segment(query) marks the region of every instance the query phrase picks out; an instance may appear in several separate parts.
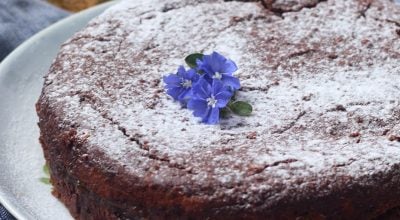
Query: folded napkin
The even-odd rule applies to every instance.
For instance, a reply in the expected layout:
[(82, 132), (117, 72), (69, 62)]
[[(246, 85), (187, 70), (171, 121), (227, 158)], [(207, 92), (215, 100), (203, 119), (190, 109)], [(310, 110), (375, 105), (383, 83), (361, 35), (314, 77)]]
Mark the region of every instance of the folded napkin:
[[(53, 6), (42, 0), (0, 0), (0, 61), (4, 59), (11, 51), (25, 40), (34, 34), (58, 20), (68, 15), (69, 13), (63, 10)], [(0, 220), (11, 220), (15, 219), (0, 203)]]
[(42, 0), (0, 0), (0, 61), (16, 47), (29, 37), (58, 20), (68, 15), (68, 12), (53, 6)]

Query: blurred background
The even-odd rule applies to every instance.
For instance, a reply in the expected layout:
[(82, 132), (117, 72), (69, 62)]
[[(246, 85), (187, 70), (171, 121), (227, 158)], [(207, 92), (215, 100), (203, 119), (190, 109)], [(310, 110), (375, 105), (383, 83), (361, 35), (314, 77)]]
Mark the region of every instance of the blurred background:
[(14, 49), (29, 37), (57, 21), (71, 14), (104, 2), (108, 0), (0, 0), (0, 62)]
[(73, 12), (76, 12), (90, 7), (103, 2), (108, 1), (106, 0), (47, 0), (51, 3), (66, 10)]
[[(61, 19), (66, 17), (72, 14), (101, 3), (108, 0), (0, 0), (0, 62), (11, 52), (18, 46), (31, 36), (54, 23)], [(13, 220), (15, 219), (0, 203), (0, 220)]]

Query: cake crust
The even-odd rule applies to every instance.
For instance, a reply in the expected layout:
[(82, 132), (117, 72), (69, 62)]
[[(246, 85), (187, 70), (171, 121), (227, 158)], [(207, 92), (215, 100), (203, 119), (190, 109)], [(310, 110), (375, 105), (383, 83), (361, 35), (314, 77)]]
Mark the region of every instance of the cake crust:
[[(389, 1), (259, 1), (150, 1), (124, 1), (106, 11), (64, 44), (45, 78), (44, 88), (37, 104), (41, 141), (46, 159), (50, 166), (55, 193), (78, 219), (95, 219), (102, 216), (112, 219), (171, 219), (292, 219), (301, 218), (324, 219), (369, 219), (379, 216), (400, 204), (400, 104), (398, 99), (400, 75), (400, 43), (399, 39), (400, 7)], [(220, 52), (236, 62), (239, 68), (236, 76), (241, 80), (242, 87), (238, 94), (239, 98), (250, 102), (254, 109), (252, 116), (243, 118), (232, 116), (216, 126), (204, 125), (164, 94), (161, 78), (182, 63), (185, 56), (194, 52), (210, 52), (214, 50)]]

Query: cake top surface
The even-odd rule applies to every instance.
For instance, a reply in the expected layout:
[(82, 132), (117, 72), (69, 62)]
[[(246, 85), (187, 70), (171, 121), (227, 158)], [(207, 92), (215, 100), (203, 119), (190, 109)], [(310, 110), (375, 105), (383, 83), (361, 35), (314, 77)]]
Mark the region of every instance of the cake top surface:
[[(189, 190), (196, 196), (233, 198), (244, 206), (255, 203), (265, 195), (273, 199), (313, 193), (320, 195), (352, 183), (371, 184), (369, 176), (386, 172), (400, 162), (400, 86), (400, 7), (389, 1), (359, 1), (351, 0), (305, 1), (292, 5), (285, 0), (271, 3), (207, 0), (165, 1), (161, 0), (133, 1), (120, 2), (95, 19), (63, 45), (59, 54), (46, 77), (44, 93), (51, 107), (60, 112), (63, 122), (62, 126), (76, 128), (79, 139), (86, 143), (87, 153), (101, 151), (115, 164), (123, 167), (126, 172), (152, 183), (176, 187), (185, 192)], [(210, 53), (216, 51), (235, 61), (239, 69), (234, 75), (242, 81), (238, 97), (251, 103), (254, 113), (249, 117), (230, 116), (218, 125), (205, 125), (164, 93), (162, 76), (176, 71), (177, 66), (183, 65), (185, 56), (194, 52)], [(103, 162), (93, 157), (94, 162)], [(206, 187), (214, 185), (212, 190)]]

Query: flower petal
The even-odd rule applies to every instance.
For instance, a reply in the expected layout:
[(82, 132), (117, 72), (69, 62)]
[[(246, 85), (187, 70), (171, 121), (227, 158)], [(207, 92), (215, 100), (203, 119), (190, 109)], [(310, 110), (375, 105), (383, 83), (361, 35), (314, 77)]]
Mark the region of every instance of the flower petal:
[(227, 59), (223, 65), (223, 71), (221, 72), (231, 75), (238, 69), (235, 63), (231, 60)]
[(183, 89), (182, 88), (181, 93), (178, 97), (177, 99), (180, 101), (184, 101), (186, 99), (190, 98), (191, 94), (191, 89)]
[(194, 116), (204, 118), (208, 113), (208, 111), (209, 109), (206, 101), (197, 99), (190, 99), (187, 105), (188, 109), (189, 109), (193, 110), (193, 114)]
[(225, 63), (226, 59), (226, 58), (219, 54), (220, 53), (214, 52), (209, 56), (210, 61), (208, 62), (211, 67), (211, 68), (214, 73), (216, 72), (223, 73), (223, 64)]
[(216, 80), (212, 78), (212, 75), (205, 73), (207, 74), (202, 75), (201, 78), (205, 80), (210, 84), (212, 85), (213, 81), (214, 81)]
[(186, 71), (183, 65), (182, 65), (178, 67), (177, 74), (180, 78), (183, 78), (185, 76), (186, 72)]
[(179, 100), (179, 97), (182, 92), (183, 89), (180, 87), (173, 87), (175, 88), (171, 88), (167, 90), (167, 94), (174, 98), (175, 100)]
[(212, 86), (212, 93), (214, 96), (220, 92), (223, 88), (224, 86), (222, 81), (220, 80), (214, 80)]
[(223, 108), (228, 104), (231, 99), (232, 95), (233, 95), (232, 92), (227, 91), (223, 91), (215, 95), (215, 97), (217, 100), (217, 107), (222, 108)]
[(165, 84), (175, 84), (179, 85), (181, 82), (181, 78), (175, 74), (169, 74), (171, 75), (165, 76), (164, 75), (163, 80)]
[(213, 74), (213, 70), (211, 69), (210, 62), (211, 62), (210, 55), (204, 55), (202, 60), (198, 59), (196, 62), (198, 69), (199, 70), (200, 70), (207, 74)]
[(197, 70), (191, 69), (187, 71), (185, 77), (183, 78), (188, 79), (192, 81), (192, 83), (196, 83), (197, 82), (199, 78), (199, 74), (195, 71)]
[(205, 99), (209, 98), (212, 91), (211, 90), (211, 86), (205, 79), (201, 78), (202, 79), (199, 79), (197, 83), (193, 86), (193, 95), (197, 97), (205, 100)]
[(204, 122), (208, 124), (217, 124), (219, 121), (219, 117), (220, 109), (218, 108), (212, 108), (210, 112), (209, 113), (208, 117), (203, 119), (203, 123)]
[(223, 75), (222, 79), (221, 79), (224, 84), (225, 85), (230, 86), (236, 90), (240, 88), (240, 82), (238, 78), (224, 74)]
[(204, 64), (204, 61), (201, 59), (196, 59), (196, 63), (198, 71), (200, 69), (201, 69)]

